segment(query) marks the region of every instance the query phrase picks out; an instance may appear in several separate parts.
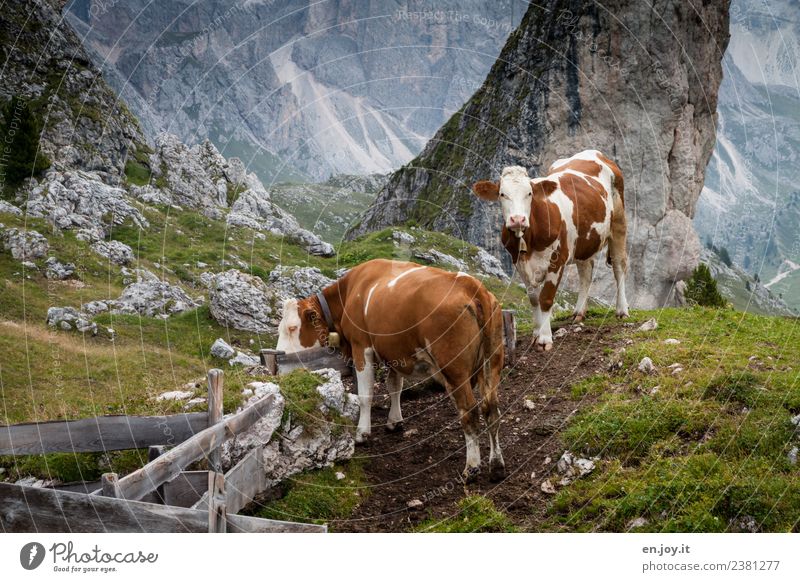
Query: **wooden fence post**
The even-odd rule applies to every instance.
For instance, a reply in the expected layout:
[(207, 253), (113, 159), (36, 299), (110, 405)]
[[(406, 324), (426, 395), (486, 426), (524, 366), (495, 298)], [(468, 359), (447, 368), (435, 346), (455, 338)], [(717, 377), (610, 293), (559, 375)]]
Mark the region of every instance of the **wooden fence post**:
[(269, 374), (274, 376), (278, 374), (278, 367), (277, 356), (286, 354), (282, 351), (273, 349), (262, 349), (260, 352), (260, 357), (262, 364), (266, 367)]
[(105, 473), (101, 475), (102, 495), (106, 497), (120, 498), (121, 496), (117, 473)]
[[(148, 448), (148, 463), (153, 461), (164, 453), (167, 448), (161, 445), (155, 445)], [(159, 485), (155, 490), (155, 494), (159, 504), (165, 504), (164, 489), (164, 485)]]
[(208, 471), (208, 478), (209, 497), (208, 504), (208, 529), (209, 533), (226, 533), (227, 525), (227, 506), (225, 490), (225, 479), (224, 474)]
[[(215, 425), (222, 419), (223, 413), (223, 392), (224, 372), (219, 369), (211, 369), (208, 373), (208, 423), (209, 427)], [(221, 472), (221, 449), (217, 447), (208, 455), (209, 466), (209, 470), (213, 472)]]

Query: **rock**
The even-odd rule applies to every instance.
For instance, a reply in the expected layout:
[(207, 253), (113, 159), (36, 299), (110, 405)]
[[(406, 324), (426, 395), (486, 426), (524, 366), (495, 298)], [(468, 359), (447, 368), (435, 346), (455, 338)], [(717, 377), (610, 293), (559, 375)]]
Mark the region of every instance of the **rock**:
[(226, 342), (222, 338), (218, 338), (212, 345), (210, 351), (211, 355), (223, 359), (228, 359), (233, 357), (236, 351)]
[(207, 399), (202, 397), (196, 397), (198, 398), (193, 398), (189, 400), (185, 403), (184, 408), (185, 409), (191, 408), (198, 405), (205, 404), (207, 401)]
[(65, 280), (72, 276), (75, 272), (76, 268), (73, 263), (61, 263), (56, 257), (50, 256), (45, 263), (45, 277), (52, 280)]
[(112, 263), (119, 265), (129, 265), (135, 261), (135, 256), (133, 250), (127, 245), (119, 241), (113, 240), (108, 241), (99, 241), (92, 244), (91, 249), (99, 255), (106, 258)]
[(412, 499), (407, 502), (406, 505), (409, 510), (421, 510), (424, 505), (423, 501), (419, 499)]
[(629, 531), (634, 530), (632, 529), (643, 527), (649, 523), (648, 520), (643, 517), (638, 517), (629, 521), (626, 525), (626, 530)]
[(204, 269), (208, 268), (209, 265), (203, 262), (199, 261), (197, 261), (195, 266), (199, 269)]
[(510, 278), (503, 268), (502, 262), (479, 246), (475, 258), (479, 271), (487, 275), (496, 277), (504, 281), (509, 281)]
[(541, 484), (540, 488), (543, 493), (550, 495), (555, 494), (556, 492), (555, 488), (549, 479), (545, 479)]
[(800, 414), (797, 415), (791, 418), (790, 422), (796, 427), (800, 428)]
[(97, 335), (97, 324), (89, 320), (88, 317), (76, 309), (71, 307), (50, 307), (47, 312), (46, 321), (49, 326), (54, 327), (59, 327), (65, 330), (71, 330), (73, 327), (82, 333), (91, 333), (91, 335)]
[(342, 480), (346, 478), (346, 475), (342, 472), (337, 471), (336, 473), (335, 471), (335, 478), (338, 480)]
[(595, 467), (595, 460), (583, 458), (578, 458), (569, 451), (565, 451), (557, 463), (556, 466), (557, 471), (563, 475), (565, 479), (562, 479), (562, 485), (567, 484), (573, 480), (584, 476), (592, 472)]
[(38, 271), (38, 268), (36, 264), (32, 262), (28, 261), (22, 261), (22, 265), (25, 269), (29, 270)]
[(320, 291), (325, 287), (335, 282), (326, 276), (316, 267), (277, 266), (270, 274), (268, 281), (270, 287), (274, 289), (282, 299), (297, 298), (306, 298)]
[(652, 361), (652, 359), (648, 357), (643, 357), (638, 366), (638, 371), (649, 374), (656, 370), (655, 366)]
[(683, 371), (683, 368), (681, 367), (675, 367), (677, 368), (673, 368), (671, 372), (672, 375), (677, 375)]
[(202, 303), (193, 299), (180, 287), (158, 279), (153, 273), (145, 270), (136, 270), (140, 280), (125, 287), (119, 299), (107, 302), (112, 313), (119, 314), (137, 314), (149, 317), (166, 317), (196, 308)]
[(0, 213), (11, 214), (15, 216), (22, 216), (23, 214), (21, 210), (17, 207), (2, 199), (0, 199)]
[(129, 220), (141, 228), (149, 228), (149, 223), (139, 211), (131, 204), (122, 188), (106, 185), (97, 173), (80, 171), (49, 171), (41, 183), (32, 188), (28, 196), (26, 207), (28, 215), (45, 218), (58, 228), (80, 230), (84, 240), (96, 241), (104, 238), (110, 233), (112, 225), (121, 225)]
[(432, 248), (425, 252), (415, 252), (412, 256), (426, 262), (449, 265), (449, 266), (454, 267), (460, 271), (466, 272), (468, 268), (467, 264), (462, 260), (445, 253), (444, 253)]
[(230, 366), (238, 365), (242, 365), (248, 367), (257, 366), (260, 364), (260, 360), (256, 357), (245, 353), (238, 350), (235, 357), (231, 358), (228, 362)]
[(163, 206), (173, 206), (171, 193), (150, 185), (139, 186), (131, 184), (129, 187), (130, 196), (148, 205)]
[(184, 400), (188, 399), (192, 397), (194, 393), (191, 391), (185, 391), (175, 390), (162, 393), (156, 397), (156, 401), (169, 401)]
[(234, 270), (229, 270), (215, 276), (209, 288), (210, 310), (212, 316), (222, 325), (227, 325), (236, 329), (258, 333), (270, 333), (276, 331), (279, 319), (276, 307), (279, 298), (275, 292), (268, 288), (260, 278)]
[(677, 345), (681, 343), (680, 340), (672, 338), (667, 338), (669, 339), (665, 339), (663, 343), (669, 345)]
[(654, 331), (658, 326), (657, 320), (655, 318), (651, 318), (642, 324), (637, 330), (639, 332), (645, 332)]
[(46, 255), (49, 250), (49, 244), (46, 238), (39, 233), (33, 230), (22, 230), (15, 228), (11, 228), (0, 231), (0, 237), (3, 242), (5, 249), (9, 251), (14, 259), (18, 261), (29, 261), (40, 258)]
[(403, 231), (399, 230), (394, 230), (392, 233), (392, 238), (396, 243), (408, 245), (412, 244), (417, 241), (413, 236)]
[(526, 397), (523, 402), (523, 406), (528, 410), (534, 410), (536, 406), (534, 402)]
[(754, 517), (747, 515), (741, 515), (730, 519), (730, 531), (737, 532), (755, 533), (759, 532), (759, 527)]
[(558, 329), (553, 333), (553, 339), (559, 339), (569, 334), (568, 330), (566, 327), (562, 327)]
[(787, 454), (787, 458), (788, 462), (792, 465), (796, 465), (797, 463), (799, 450), (797, 446), (793, 446), (789, 452)]

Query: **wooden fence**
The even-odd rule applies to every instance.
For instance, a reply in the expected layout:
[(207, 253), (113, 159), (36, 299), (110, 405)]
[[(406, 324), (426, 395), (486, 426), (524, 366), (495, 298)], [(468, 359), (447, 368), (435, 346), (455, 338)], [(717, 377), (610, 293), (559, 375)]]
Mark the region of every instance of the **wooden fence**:
[[(0, 426), (0, 455), (24, 455), (63, 452), (98, 452), (148, 447), (148, 464), (122, 478), (114, 473), (103, 474), (100, 481), (75, 483), (49, 488), (39, 488), (0, 482), (0, 531), (12, 532), (326, 532), (326, 526), (296, 523), (243, 516), (236, 514), (266, 488), (266, 475), (261, 447), (255, 448), (226, 473), (222, 472), (220, 447), (227, 440), (245, 431), (266, 414), (274, 404), (274, 394), (266, 395), (237, 413), (223, 419), (222, 413), (223, 371), (215, 369), (208, 372), (208, 412), (155, 417), (109, 416), (88, 419)], [(186, 471), (188, 465), (203, 458), (207, 461), (208, 471)]]

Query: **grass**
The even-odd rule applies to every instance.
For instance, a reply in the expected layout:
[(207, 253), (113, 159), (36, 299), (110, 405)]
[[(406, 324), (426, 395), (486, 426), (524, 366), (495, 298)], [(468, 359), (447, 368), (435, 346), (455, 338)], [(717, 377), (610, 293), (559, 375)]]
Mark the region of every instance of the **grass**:
[(509, 517), (497, 508), (491, 500), (483, 496), (477, 495), (471, 495), (460, 500), (457, 505), (457, 512), (453, 515), (443, 519), (429, 518), (415, 528), (416, 532), (437, 533), (509, 533), (518, 531)]
[[(321, 524), (334, 520), (343, 520), (350, 516), (357, 506), (369, 493), (361, 463), (354, 459), (331, 467), (301, 474), (285, 483), (286, 491), (282, 498), (268, 502), (252, 514), (264, 518)], [(336, 473), (343, 473), (346, 477), (337, 480)], [(335, 531), (335, 526), (328, 528)]]
[[(654, 314), (660, 323), (656, 332), (631, 334), (634, 343), (624, 349), (622, 370), (610, 375), (598, 375), (572, 386), (573, 399), (591, 398), (562, 435), (566, 448), (602, 458), (595, 473), (560, 490), (552, 504), (547, 527), (553, 531), (624, 531), (636, 517), (647, 520), (637, 531), (738, 531), (744, 522), (752, 521), (760, 531), (800, 531), (800, 468), (789, 461), (788, 452), (800, 443), (797, 430), (789, 420), (800, 411), (798, 320), (745, 314), (727, 309), (666, 309)], [(658, 371), (648, 375), (637, 371), (637, 363), (646, 355), (652, 359)], [(663, 344), (668, 337), (680, 340), (680, 344)], [(668, 366), (677, 363), (682, 369), (676, 373)]]

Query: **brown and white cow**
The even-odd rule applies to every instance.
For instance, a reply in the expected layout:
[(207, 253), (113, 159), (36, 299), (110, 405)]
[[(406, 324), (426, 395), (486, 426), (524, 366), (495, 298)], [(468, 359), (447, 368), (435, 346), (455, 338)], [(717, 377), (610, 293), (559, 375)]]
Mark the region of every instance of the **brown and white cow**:
[(585, 316), (595, 257), (607, 246), (607, 263), (612, 266), (617, 286), (616, 313), (618, 317), (627, 317), (628, 307), (625, 292), (625, 277), (627, 268), (626, 229), (623, 176), (618, 166), (598, 150), (586, 150), (566, 159), (559, 159), (551, 165), (547, 176), (530, 179), (525, 168), (514, 166), (504, 168), (499, 181), (480, 181), (474, 184), (473, 191), (481, 199), (501, 202), (503, 216), (502, 241), (526, 287), (533, 308), (537, 337), (535, 343), (538, 350), (549, 350), (553, 347), (550, 320), (553, 301), (566, 264), (576, 262), (579, 278), (579, 292), (574, 314), (575, 321), (581, 321)]
[(301, 300), (286, 300), (279, 330), (278, 349), (291, 352), (327, 344), (332, 331), (339, 335), (342, 352), (353, 360), (357, 378), (360, 413), (356, 436), (356, 442), (364, 442), (371, 434), (371, 409), (376, 366), (383, 362), (388, 368), (387, 385), (391, 398), (387, 430), (402, 428), (400, 397), (404, 377), (422, 372), (433, 377), (445, 387), (458, 410), (466, 441), (466, 465), (463, 476), (468, 480), (478, 475), (480, 464), (479, 435), (479, 414), (472, 390), (477, 387), (482, 398), (481, 409), (488, 426), (490, 446), (490, 478), (496, 480), (504, 477), (504, 463), (499, 441), (498, 389), (503, 361), (503, 326), (500, 304), (480, 281), (464, 273), (454, 273), (412, 263), (378, 259), (359, 265), (318, 294)]

